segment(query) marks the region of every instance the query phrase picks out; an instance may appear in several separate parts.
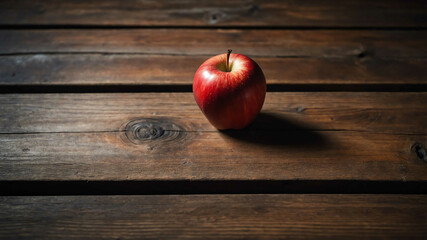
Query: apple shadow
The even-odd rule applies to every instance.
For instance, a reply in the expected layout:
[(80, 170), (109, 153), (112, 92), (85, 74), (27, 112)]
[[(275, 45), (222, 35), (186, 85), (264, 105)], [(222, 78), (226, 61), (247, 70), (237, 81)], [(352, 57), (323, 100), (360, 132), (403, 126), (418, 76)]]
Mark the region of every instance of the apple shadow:
[(260, 113), (254, 121), (246, 128), (239, 130), (224, 130), (220, 131), (223, 135), (240, 141), (259, 145), (263, 145), (275, 147), (300, 147), (314, 149), (324, 149), (331, 144), (327, 137), (314, 129), (306, 125), (303, 125), (277, 115), (269, 113)]

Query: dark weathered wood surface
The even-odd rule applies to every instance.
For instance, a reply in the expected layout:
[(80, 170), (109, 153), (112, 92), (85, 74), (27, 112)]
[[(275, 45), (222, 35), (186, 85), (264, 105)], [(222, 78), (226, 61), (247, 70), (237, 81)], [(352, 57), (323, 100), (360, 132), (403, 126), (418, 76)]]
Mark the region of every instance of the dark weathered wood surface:
[(0, 63), (5, 67), (0, 70), (0, 85), (124, 85), (190, 85), (195, 71), (202, 62), (212, 55), (224, 52), (227, 47), (233, 48), (235, 52), (244, 53), (254, 58), (264, 70), (268, 84), (420, 84), (426, 84), (425, 80), (427, 48), (424, 41), (427, 37), (424, 31), (403, 31), (293, 30), (224, 30), (182, 29), (137, 29), (133, 30), (0, 30), (0, 38), (3, 43), (0, 48)]
[[(402, 193), (427, 193), (427, 113), (426, 102), (427, 20), (427, 1), (382, 0), (224, 1), (117, 1), (113, 0), (99, 1), (0, 1), (0, 195), (10, 195), (0, 197), (0, 239), (112, 238), (117, 239), (275, 239), (279, 238), (330, 239), (423, 239), (427, 234), (427, 195), (406, 195)], [(241, 131), (218, 131), (211, 126), (198, 108), (190, 91), (194, 72), (204, 60), (229, 49), (253, 58), (260, 64), (267, 78), (269, 92), (262, 112), (251, 126)], [(374, 193), (369, 195), (303, 194), (262, 195), (259, 193)], [(137, 196), (132, 194), (179, 194)], [(397, 193), (401, 195), (379, 195), (379, 193)], [(243, 196), (224, 193), (247, 193)], [(111, 196), (115, 194), (131, 194), (127, 196)]]
[[(186, 130), (218, 132), (206, 119), (195, 102), (192, 93), (102, 93), (98, 94), (0, 94), (0, 105), (2, 110), (0, 114), (0, 133), (32, 133), (116, 131), (134, 119), (154, 118), (162, 118), (182, 124)], [(262, 111), (267, 116), (261, 117), (257, 123), (242, 132), (253, 129), (276, 130), (296, 130), (293, 125), (298, 125), (301, 129), (325, 131), (329, 130), (356, 131), (371, 133), (382, 133), (416, 135), (426, 134), (427, 128), (425, 124), (427, 120), (426, 109), (423, 104), (427, 94), (422, 92), (418, 93), (360, 92), (268, 92)]]
[(274, 27), (426, 27), (426, 2), (422, 0), (383, 0), (377, 1), (359, 0), (336, 1), (332, 0), (266, 1), (229, 1), (225, 0), (217, 1), (200, 1), (196, 0), (176, 1), (121, 1), (117, 0), (99, 1), (60, 1), (56, 0), (42, 1), (12, 1), (2, 0), (0, 4), (0, 24), (7, 25), (23, 24), (28, 25), (85, 25), (118, 26), (122, 25), (143, 26), (201, 26), (205, 27), (232, 26), (236, 27), (251, 26)]
[[(121, 85), (125, 84), (134, 85), (191, 85), (198, 66), (211, 56), (188, 56), (128, 54), (29, 54), (16, 56), (0, 56), (0, 85), (40, 85), (44, 86), (77, 85)], [(255, 57), (254, 59), (262, 68), (268, 84), (339, 84), (343, 85), (354, 84), (426, 84), (427, 67), (427, 58), (408, 59), (402, 58), (385, 58), (348, 56), (340, 58), (306, 57), (291, 57), (287, 58), (269, 57)]]
[(44, 239), (48, 238), (61, 239), (85, 239), (89, 238), (104, 239), (257, 239), (362, 239), (423, 239), (427, 234), (427, 197), (418, 195), (188, 195), (174, 196), (62, 196), (34, 197), (0, 197), (0, 238), (9, 239)]
[(408, 58), (425, 58), (427, 54), (427, 47), (425, 43), (427, 36), (427, 31), (367, 30), (268, 30), (256, 29), (252, 30), (232, 29), (146, 29), (118, 29), (114, 30), (96, 29), (38, 30), (0, 30), (0, 54), (53, 53), (115, 53), (185, 55), (206, 55), (210, 56), (224, 53), (228, 47), (236, 53), (241, 53), (253, 57), (355, 57)]
[[(196, 105), (191, 93), (82, 94), (8, 94), (0, 96), (2, 111), (0, 115), (0, 155), (3, 160), (0, 165), (0, 179), (5, 180), (187, 180), (271, 180), (396, 180), (419, 181), (426, 180), (427, 168), (424, 156), (419, 157), (412, 147), (416, 142), (422, 147), (427, 146), (426, 129), (426, 111), (423, 101), (426, 97), (425, 93), (310, 93), (268, 93), (263, 112), (252, 126), (242, 131), (219, 132), (210, 125)], [(162, 134), (155, 139), (147, 139), (158, 135), (137, 130), (152, 126)]]
[(158, 140), (151, 143), (130, 143), (128, 139), (123, 139), (123, 133), (72, 133), (0, 135), (1, 151), (0, 179), (4, 181), (15, 180), (55, 180), (59, 181), (78, 180), (104, 180), (108, 181), (139, 180), (321, 180), (398, 181), (426, 181), (426, 173), (425, 152), (421, 160), (411, 147), (419, 141), (425, 147), (427, 140), (425, 136), (419, 136), (326, 131), (322, 132), (314, 131), (306, 133), (281, 131), (275, 134), (267, 133), (240, 133), (229, 136), (225, 134), (209, 132), (195, 133), (168, 133), (180, 139), (174, 143)]

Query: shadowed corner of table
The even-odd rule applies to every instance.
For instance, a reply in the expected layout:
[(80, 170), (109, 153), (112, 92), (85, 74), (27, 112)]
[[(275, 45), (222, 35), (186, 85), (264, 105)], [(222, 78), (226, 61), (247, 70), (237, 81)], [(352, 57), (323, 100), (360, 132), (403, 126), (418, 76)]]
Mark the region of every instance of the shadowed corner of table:
[(244, 142), (273, 147), (290, 147), (307, 148), (307, 150), (320, 150), (328, 148), (332, 144), (331, 139), (328, 138), (319, 131), (312, 127), (305, 124), (304, 125), (273, 113), (268, 113), (262, 112), (257, 117), (252, 124), (242, 131), (243, 130), (230, 130), (220, 131), (222, 134), (234, 139)]

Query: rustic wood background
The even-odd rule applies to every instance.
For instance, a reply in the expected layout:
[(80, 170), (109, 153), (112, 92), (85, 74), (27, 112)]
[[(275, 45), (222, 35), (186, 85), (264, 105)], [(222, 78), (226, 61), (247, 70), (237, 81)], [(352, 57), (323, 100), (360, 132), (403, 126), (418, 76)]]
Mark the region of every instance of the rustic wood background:
[[(86, 239), (90, 238), (111, 239), (268, 239), (297, 238), (320, 239), (424, 239), (427, 234), (427, 1), (384, 0), (216, 1), (94, 1), (14, 1), (0, 0), (0, 239)], [(267, 80), (268, 90), (264, 108), (253, 124), (241, 131), (218, 131), (209, 124), (195, 103), (191, 90), (194, 73), (202, 62), (213, 55), (224, 53), (228, 48), (251, 57), (261, 65)], [(137, 130), (148, 126), (163, 133), (144, 140)]]

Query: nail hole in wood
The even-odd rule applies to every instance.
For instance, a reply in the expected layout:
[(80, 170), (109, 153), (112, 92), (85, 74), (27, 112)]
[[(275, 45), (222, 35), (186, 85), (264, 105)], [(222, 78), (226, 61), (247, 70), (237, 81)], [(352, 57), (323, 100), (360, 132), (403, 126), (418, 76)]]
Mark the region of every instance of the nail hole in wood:
[(366, 51), (364, 51), (360, 52), (357, 56), (359, 58), (363, 58), (367, 56), (367, 55)]
[(205, 18), (209, 24), (213, 24), (217, 23), (227, 15), (223, 12), (219, 11), (213, 11), (215, 12), (210, 12), (205, 15)]

